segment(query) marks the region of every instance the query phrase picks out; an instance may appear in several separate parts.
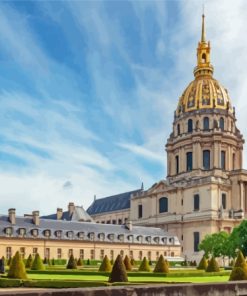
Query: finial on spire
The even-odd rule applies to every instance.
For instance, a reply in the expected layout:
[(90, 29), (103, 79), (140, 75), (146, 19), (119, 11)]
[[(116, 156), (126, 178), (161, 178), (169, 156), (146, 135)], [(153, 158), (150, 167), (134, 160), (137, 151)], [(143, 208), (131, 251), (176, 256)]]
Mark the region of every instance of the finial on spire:
[(203, 7), (202, 22), (202, 31), (201, 38), (201, 42), (204, 43), (206, 42), (205, 31), (204, 18), (205, 20), (204, 9), (204, 5)]

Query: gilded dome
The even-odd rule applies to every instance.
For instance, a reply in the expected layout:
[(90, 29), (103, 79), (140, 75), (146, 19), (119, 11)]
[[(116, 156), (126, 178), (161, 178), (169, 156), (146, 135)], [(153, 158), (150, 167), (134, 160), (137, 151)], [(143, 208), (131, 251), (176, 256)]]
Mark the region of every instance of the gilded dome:
[(178, 106), (176, 111), (176, 115), (180, 115), (181, 113), (188, 112), (196, 110), (205, 109), (221, 109), (228, 110), (233, 113), (233, 110), (229, 96), (227, 91), (218, 81), (213, 78), (209, 76), (201, 76), (192, 81), (185, 90), (180, 98)]
[(227, 110), (233, 113), (233, 110), (229, 96), (227, 91), (218, 81), (213, 78), (213, 72), (214, 68), (210, 63), (210, 42), (206, 42), (205, 32), (204, 27), (204, 14), (202, 17), (202, 29), (201, 40), (198, 44), (197, 53), (197, 65), (194, 70), (194, 74), (195, 78), (188, 86), (185, 90), (180, 98), (176, 112), (177, 116), (185, 112), (204, 109), (220, 109)]

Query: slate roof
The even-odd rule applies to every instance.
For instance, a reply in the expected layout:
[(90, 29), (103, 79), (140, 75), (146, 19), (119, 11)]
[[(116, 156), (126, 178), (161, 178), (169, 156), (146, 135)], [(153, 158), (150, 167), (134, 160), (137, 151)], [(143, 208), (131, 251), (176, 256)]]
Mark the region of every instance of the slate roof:
[[(76, 206), (75, 205), (75, 209), (72, 215), (70, 215), (69, 211), (64, 211), (62, 216), (61, 220), (72, 221), (84, 221), (93, 222), (93, 220), (90, 216), (83, 208), (84, 207)], [(42, 216), (40, 217), (43, 219), (57, 220), (57, 215), (56, 213), (54, 214)]]
[(112, 212), (125, 209), (129, 209), (130, 207), (130, 199), (131, 195), (142, 191), (142, 189), (132, 191), (123, 193), (111, 196), (98, 199), (95, 200), (87, 210), (88, 215), (93, 215), (108, 212)]
[[(141, 243), (145, 244), (168, 245), (180, 245), (178, 238), (168, 233), (160, 228), (136, 226), (132, 226), (132, 230), (130, 230), (124, 225), (101, 224), (97, 223), (60, 220), (40, 219), (39, 225), (34, 225), (32, 217), (16, 217), (16, 224), (12, 224), (10, 223), (7, 215), (0, 215), (0, 237), (6, 237), (6, 228), (12, 228), (12, 237), (20, 237), (19, 232), (19, 228), (25, 228), (26, 231), (25, 238), (42, 239), (57, 239), (69, 240), (92, 241), (91, 235), (93, 232), (94, 236), (93, 241), (102, 241), (102, 237), (99, 235), (104, 235), (104, 242), (120, 243), (119, 235), (123, 235), (124, 240), (120, 242), (131, 243), (140, 243), (140, 235), (143, 239)], [(32, 233), (34, 229), (38, 229), (38, 236), (34, 237)], [(50, 229), (50, 234), (49, 238), (45, 237), (45, 231)], [(59, 229), (62, 233), (61, 237), (57, 237), (56, 233)], [(68, 235), (68, 231), (73, 233), (72, 237)], [(79, 237), (79, 233), (83, 233), (83, 238)], [(112, 235), (114, 239), (111, 238)]]

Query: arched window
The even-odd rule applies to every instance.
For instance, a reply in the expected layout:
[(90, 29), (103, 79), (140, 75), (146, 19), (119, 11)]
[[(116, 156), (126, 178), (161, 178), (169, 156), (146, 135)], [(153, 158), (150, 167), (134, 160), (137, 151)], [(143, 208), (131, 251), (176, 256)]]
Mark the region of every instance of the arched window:
[(202, 55), (202, 63), (206, 63), (206, 54), (204, 52)]
[(203, 122), (203, 129), (205, 130), (209, 130), (209, 118), (208, 117), (204, 117)]
[(194, 120), (190, 119), (188, 121), (188, 133), (191, 133), (193, 130), (193, 121)]
[(204, 150), (203, 153), (203, 167), (205, 170), (209, 170), (210, 168), (210, 151), (208, 150)]
[(163, 197), (159, 199), (159, 213), (169, 212), (168, 211), (168, 199), (167, 197)]
[(180, 124), (178, 124), (177, 127), (177, 135), (180, 135)]
[(221, 130), (224, 130), (224, 119), (222, 116), (220, 119), (219, 126)]

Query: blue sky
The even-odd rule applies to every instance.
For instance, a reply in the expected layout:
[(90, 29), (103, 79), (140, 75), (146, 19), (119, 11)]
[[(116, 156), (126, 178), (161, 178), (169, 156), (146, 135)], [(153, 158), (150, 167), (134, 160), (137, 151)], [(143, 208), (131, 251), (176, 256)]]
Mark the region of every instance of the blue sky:
[[(88, 208), (95, 194), (98, 198), (139, 188), (144, 181), (145, 189), (166, 176), (166, 157), (164, 146), (172, 128), (173, 114), (182, 91), (193, 78), (193, 68), (196, 62), (196, 47), (200, 37), (202, 1), (183, 1), (14, 1), (0, 2), (0, 182), (1, 213), (14, 206), (19, 214), (38, 209), (43, 213), (50, 213), (59, 206), (65, 208), (69, 200)], [(212, 62), (215, 68), (215, 76), (228, 90), (237, 110), (238, 126), (247, 138), (245, 130), (247, 105), (247, 68), (247, 42), (243, 38), (247, 24), (247, 14), (244, 0), (230, 1), (206, 1), (207, 38), (211, 40), (212, 50)]]

